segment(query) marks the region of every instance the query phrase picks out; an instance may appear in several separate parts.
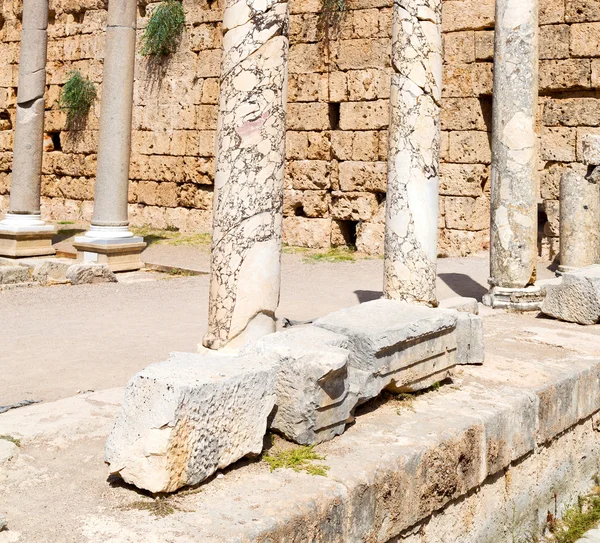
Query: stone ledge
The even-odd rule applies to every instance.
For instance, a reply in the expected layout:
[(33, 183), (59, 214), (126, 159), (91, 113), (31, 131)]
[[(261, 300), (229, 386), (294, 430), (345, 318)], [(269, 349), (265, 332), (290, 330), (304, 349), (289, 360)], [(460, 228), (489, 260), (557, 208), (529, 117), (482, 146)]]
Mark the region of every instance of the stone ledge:
[[(543, 357), (543, 361), (532, 359), (519, 343), (518, 350), (524, 352), (523, 360), (490, 355), (484, 367), (462, 367), (459, 386), (443, 387), (440, 391), (416, 398), (411, 410), (388, 404), (365, 408), (345, 434), (316, 448), (330, 468), (327, 479), (280, 469), (271, 474), (263, 463), (241, 463), (226, 472), (224, 478), (212, 480), (186, 502), (186, 509), (161, 521), (105, 503), (82, 523), (106, 526), (107, 533), (84, 531), (90, 538), (80, 537), (80, 541), (118, 541), (117, 534), (128, 534), (126, 541), (143, 541), (160, 526), (163, 540), (217, 542), (283, 541), (298, 543), (308, 541), (351, 543), (368, 540), (388, 542), (423, 523), (443, 524), (451, 530), (468, 529), (469, 510), (457, 521), (457, 512), (461, 507), (478, 511), (482, 535), (477, 531), (460, 541), (475, 543), (499, 541), (496, 529), (502, 528), (501, 509), (508, 482), (503, 476), (507, 468), (530, 478), (518, 483), (520, 493), (515, 499), (520, 511), (534, 502), (529, 493), (543, 493), (553, 503), (554, 482), (560, 491), (559, 501), (574, 499), (598, 468), (598, 441), (590, 417), (600, 409), (600, 360), (569, 353), (562, 359)], [(82, 439), (104, 439), (118, 408), (119, 391), (111, 391), (106, 399), (99, 393), (48, 404), (37, 405), (0, 415), (0, 433), (22, 437), (25, 453), (29, 445), (58, 442), (66, 455), (72, 442)], [(423, 539), (408, 537), (408, 541), (450, 542), (448, 535), (467, 532), (442, 532)], [(539, 514), (546, 516), (545, 502)]]

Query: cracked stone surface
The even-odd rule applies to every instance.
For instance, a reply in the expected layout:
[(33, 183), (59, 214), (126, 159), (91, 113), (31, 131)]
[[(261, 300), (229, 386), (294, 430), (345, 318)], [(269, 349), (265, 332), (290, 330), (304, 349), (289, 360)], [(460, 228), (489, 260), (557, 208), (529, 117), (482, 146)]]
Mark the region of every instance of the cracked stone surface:
[(562, 175), (560, 183), (560, 270), (565, 271), (571, 269), (584, 267), (600, 263), (600, 185), (588, 179), (586, 175), (588, 168), (583, 165), (572, 164)]
[(259, 454), (262, 450), (267, 421), (275, 400), (274, 389), (275, 367), (257, 358), (238, 358), (216, 355), (210, 356), (188, 353), (173, 353), (167, 361), (149, 366), (133, 377), (128, 384), (122, 409), (106, 444), (105, 457), (112, 473), (117, 473), (127, 482), (154, 493), (175, 491), (183, 486), (196, 484), (211, 476), (217, 469), (226, 467), (249, 454)]
[(437, 305), (435, 283), (436, 275), (439, 171), (440, 153), (440, 107), (442, 72), (442, 33), (441, 26), (442, 0), (394, 0), (392, 60), (394, 71), (391, 83), (388, 174), (386, 205), (385, 271), (384, 292), (387, 298), (409, 301), (433, 306)]
[(209, 312), (209, 327), (203, 341), (204, 346), (213, 349), (241, 346), (251, 340), (275, 331), (274, 313), (279, 303), (285, 146), (285, 128), (287, 93), (288, 7), (286, 2), (256, 2), (252, 0), (229, 0), (225, 7), (223, 19), (224, 45), (221, 80), (214, 195), (213, 234)]
[(490, 285), (504, 288), (524, 288), (535, 282), (537, 245), (537, 163), (535, 122), (538, 98), (538, 0), (499, 0), (496, 4), (495, 59), (494, 69), (491, 198)]
[(600, 265), (594, 265), (574, 271), (565, 272), (561, 283), (557, 285), (550, 285), (546, 287), (547, 292), (541, 308), (543, 313), (560, 320), (588, 325), (597, 324), (600, 320)]
[(12, 176), (9, 212), (16, 214), (38, 214), (40, 209), (41, 175), (43, 146), (46, 74), (48, 10), (48, 0), (23, 0), (23, 23), (21, 37), (18, 89), (16, 111), (16, 121), (14, 138)]

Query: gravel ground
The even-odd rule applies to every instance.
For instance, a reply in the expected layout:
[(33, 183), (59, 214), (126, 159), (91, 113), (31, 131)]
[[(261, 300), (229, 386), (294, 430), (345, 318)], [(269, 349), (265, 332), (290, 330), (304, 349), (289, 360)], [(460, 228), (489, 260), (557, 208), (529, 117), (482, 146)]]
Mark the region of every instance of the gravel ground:
[[(149, 364), (165, 359), (170, 351), (195, 351), (207, 327), (208, 276), (180, 277), (148, 272), (121, 275), (119, 284), (42, 287), (16, 289), (0, 293), (2, 324), (0, 328), (0, 368), (2, 372), (2, 386), (0, 390), (0, 406), (28, 399), (51, 401), (72, 396), (80, 391), (105, 389), (124, 385), (132, 374)], [(306, 263), (300, 254), (283, 254), (281, 303), (277, 316), (301, 320), (315, 318), (344, 307), (377, 298), (381, 295), (383, 264), (382, 259), (370, 259), (351, 262), (328, 262)], [(438, 295), (440, 299), (459, 295), (480, 298), (485, 291), (488, 273), (487, 254), (463, 259), (442, 259), (439, 263)], [(207, 254), (192, 248), (155, 244), (153, 260), (193, 269)], [(539, 275), (543, 278), (553, 275), (541, 265)]]

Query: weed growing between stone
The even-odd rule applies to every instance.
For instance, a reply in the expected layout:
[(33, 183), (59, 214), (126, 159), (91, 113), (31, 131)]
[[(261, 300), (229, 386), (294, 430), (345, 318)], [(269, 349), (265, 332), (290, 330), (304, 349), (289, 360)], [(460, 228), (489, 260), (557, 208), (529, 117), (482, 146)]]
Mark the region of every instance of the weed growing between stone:
[(261, 457), (270, 467), (271, 471), (280, 468), (287, 468), (292, 469), (297, 472), (303, 471), (311, 475), (317, 475), (326, 477), (329, 466), (321, 464), (311, 464), (316, 460), (325, 460), (325, 456), (320, 455), (313, 450), (315, 446), (303, 446), (290, 449), (276, 451), (272, 454), (266, 454)]
[(549, 523), (549, 527), (552, 537), (546, 540), (555, 543), (573, 543), (583, 536), (587, 531), (597, 526), (600, 521), (600, 487), (596, 486), (593, 493), (579, 498), (577, 504), (568, 509), (560, 520), (551, 519)]
[(180, 509), (176, 504), (170, 503), (166, 497), (158, 497), (150, 501), (140, 500), (124, 506), (123, 509), (132, 510), (139, 510), (146, 511), (157, 517), (165, 517), (175, 513), (175, 511)]
[(338, 247), (326, 250), (318, 250), (305, 248), (285, 246), (282, 251), (288, 254), (299, 254), (303, 255), (303, 263), (308, 264), (314, 264), (320, 262), (353, 262), (368, 258), (367, 255), (359, 254), (354, 247)]
[(175, 52), (181, 38), (185, 24), (185, 13), (182, 4), (180, 0), (163, 0), (152, 12), (148, 21), (147, 26), (141, 39), (141, 47), (140, 51), (141, 55), (149, 57), (159, 57), (171, 54)]
[(67, 114), (67, 126), (72, 127), (78, 123), (82, 122), (87, 115), (97, 95), (96, 87), (93, 82), (86, 77), (84, 78), (77, 69), (68, 73), (69, 78), (62, 88), (59, 99), (59, 105)]
[(21, 443), (20, 439), (14, 437), (9, 435), (0, 435), (0, 440), (3, 440), (8, 441), (13, 443), (18, 447), (22, 446), (21, 445)]

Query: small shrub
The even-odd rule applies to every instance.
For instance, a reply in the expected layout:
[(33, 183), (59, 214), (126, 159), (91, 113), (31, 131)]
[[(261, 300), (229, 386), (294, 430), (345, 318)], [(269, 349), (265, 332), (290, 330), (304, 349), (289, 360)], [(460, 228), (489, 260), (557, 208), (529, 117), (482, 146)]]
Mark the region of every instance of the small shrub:
[(184, 29), (185, 21), (185, 13), (180, 0), (164, 0), (151, 13), (147, 26), (141, 39), (141, 47), (140, 52), (143, 56), (156, 57), (164, 56), (175, 52)]
[(314, 446), (303, 446), (290, 449), (276, 451), (272, 454), (267, 454), (263, 456), (263, 460), (269, 464), (271, 471), (280, 468), (287, 468), (292, 469), (297, 472), (304, 471), (311, 475), (327, 476), (328, 466), (321, 464), (311, 464), (315, 460), (325, 460), (324, 456), (318, 454), (313, 450)]
[(71, 125), (76, 122), (80, 121), (87, 115), (92, 104), (97, 96), (96, 85), (86, 77), (84, 78), (78, 70), (69, 72), (69, 78), (63, 87), (60, 94), (59, 103), (60, 107), (67, 112), (67, 123)]
[(1, 440), (5, 440), (13, 443), (18, 447), (22, 446), (21, 445), (21, 443), (20, 439), (14, 437), (9, 435), (0, 435), (0, 438)]

